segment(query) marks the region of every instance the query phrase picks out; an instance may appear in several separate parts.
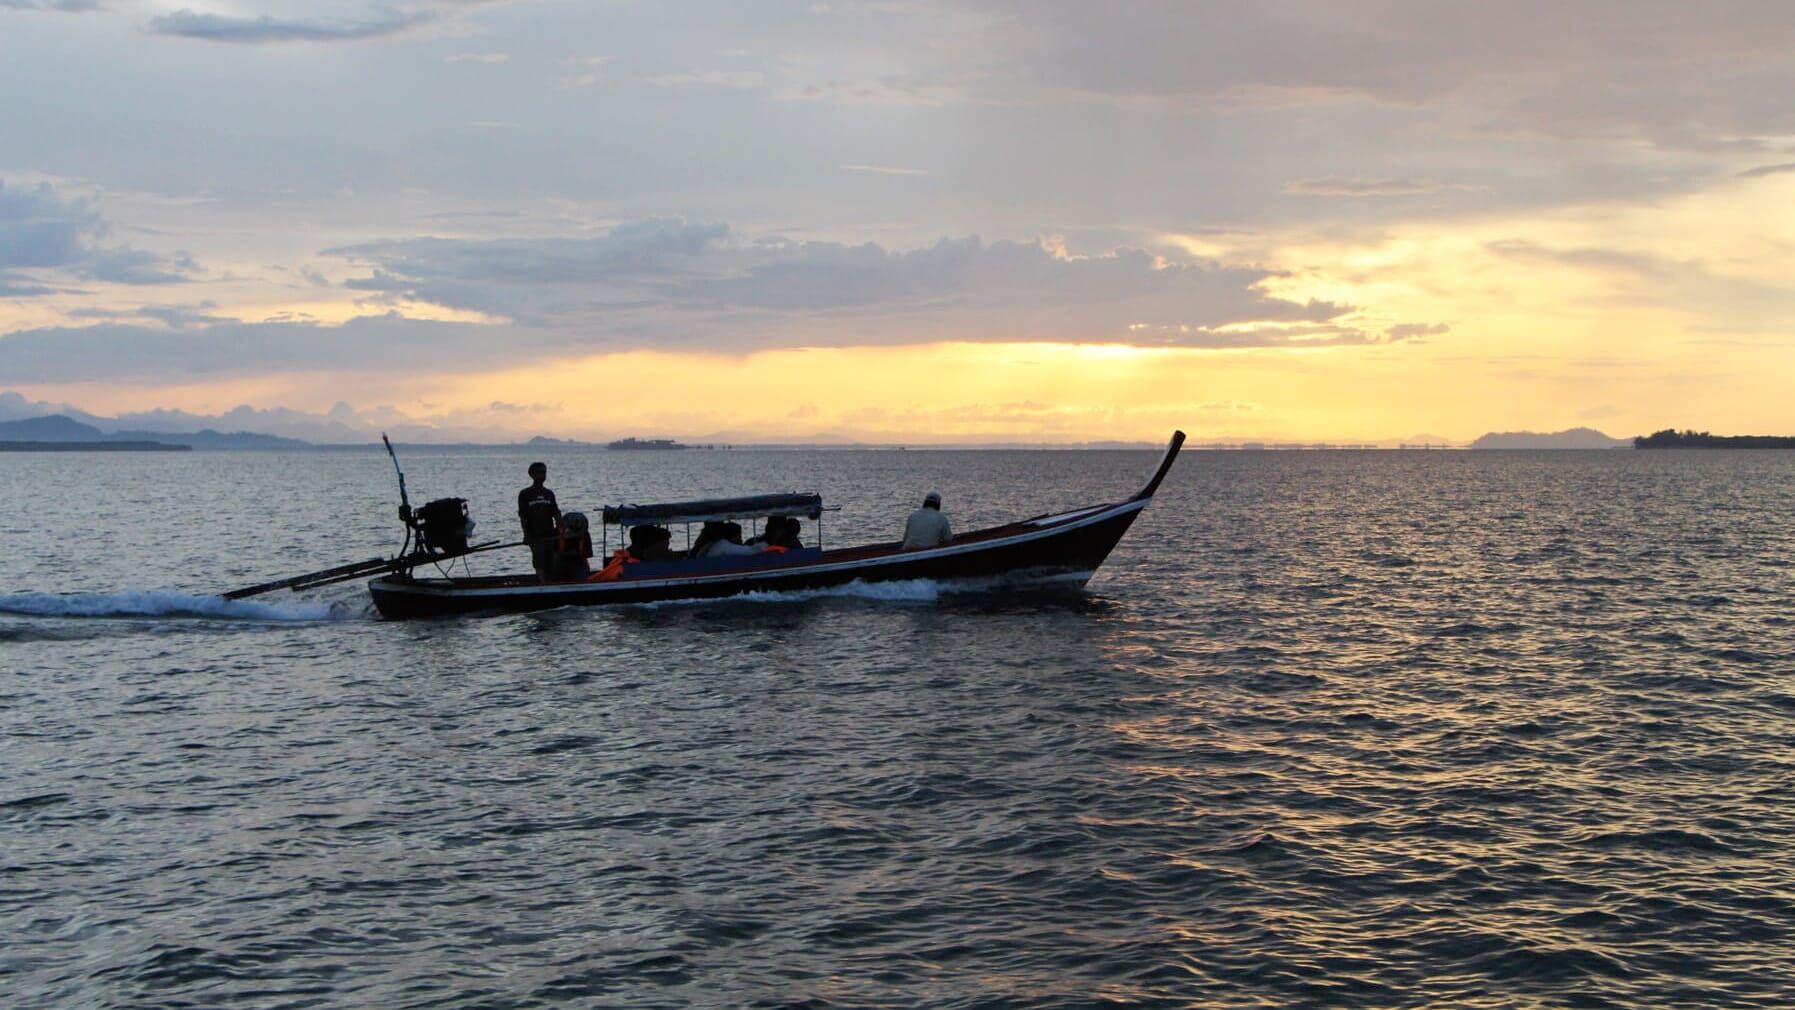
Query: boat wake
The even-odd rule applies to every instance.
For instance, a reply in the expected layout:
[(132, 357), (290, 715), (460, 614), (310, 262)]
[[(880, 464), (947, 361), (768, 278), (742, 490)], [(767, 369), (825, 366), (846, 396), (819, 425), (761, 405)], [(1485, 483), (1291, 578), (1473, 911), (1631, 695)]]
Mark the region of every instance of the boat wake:
[(18, 593), (0, 596), (0, 614), (40, 617), (180, 617), (277, 622), (315, 622), (362, 616), (363, 610), (344, 601), (301, 599), (279, 603), (250, 600), (227, 600), (219, 596), (192, 594), (171, 590), (130, 589), (109, 593)]
[(1049, 577), (1037, 577), (1024, 580), (1004, 576), (944, 580), (922, 579), (869, 582), (857, 581), (835, 586), (799, 590), (752, 592), (722, 597), (668, 600), (634, 604), (635, 607), (649, 609), (669, 607), (768, 603), (777, 604), (830, 599), (855, 599), (888, 603), (932, 604), (948, 596), (982, 593), (1024, 585), (1032, 585), (1045, 588), (1061, 585), (1069, 587), (1081, 586), (1090, 573)]

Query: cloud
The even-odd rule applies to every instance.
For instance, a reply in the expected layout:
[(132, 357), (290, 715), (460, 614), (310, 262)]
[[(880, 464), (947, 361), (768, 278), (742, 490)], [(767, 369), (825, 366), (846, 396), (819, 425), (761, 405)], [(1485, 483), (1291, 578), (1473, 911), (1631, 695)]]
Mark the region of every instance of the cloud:
[(50, 11), (76, 13), (100, 10), (102, 6), (99, 0), (0, 0), (0, 9), (40, 11)]
[(840, 166), (843, 171), (902, 176), (936, 176), (935, 172), (921, 169), (885, 166), (852, 164), (847, 164)]
[(37, 284), (0, 271), (0, 298), (24, 298), (56, 293), (56, 289)]
[(1755, 178), (1778, 174), (1795, 172), (1795, 161), (1786, 163), (1770, 164), (1755, 167), (1738, 173), (1740, 178)]
[(195, 379), (312, 370), (350, 371), (425, 366), (437, 371), (454, 371), (492, 363), (514, 353), (488, 328), (470, 324), (411, 320), (395, 315), (359, 317), (337, 327), (306, 322), (218, 323), (171, 329), (155, 326), (111, 323), (82, 327), (52, 327), (18, 331), (0, 337), (0, 374), (18, 383), (61, 382), (113, 379)]
[(613, 57), (606, 55), (575, 57), (563, 59), (563, 63), (574, 67), (581, 68), (581, 72), (561, 76), (556, 79), (555, 85), (558, 89), (567, 90), (594, 86), (604, 79), (603, 68), (613, 61)]
[(1257, 287), (1276, 275), (1266, 270), (1168, 262), (1144, 250), (1124, 248), (1093, 256), (1072, 256), (1050, 243), (958, 238), (914, 249), (773, 237), (746, 241), (724, 225), (657, 219), (626, 224), (596, 238), (469, 240), (432, 238), (351, 246), (326, 251), (372, 268), (372, 273), (348, 283), (354, 289), (509, 318), (533, 326), (577, 327), (583, 333), (654, 333), (663, 341), (688, 333), (721, 347), (864, 342), (909, 343), (948, 340), (1134, 341), (1129, 323), (1206, 328), (1252, 323), (1326, 322), (1351, 308), (1328, 302), (1298, 303), (1270, 297)]
[(1417, 340), (1427, 336), (1440, 335), (1450, 331), (1450, 325), (1441, 323), (1433, 324), (1411, 323), (1404, 323), (1392, 326), (1386, 330), (1386, 336), (1392, 341), (1402, 341)]
[(92, 423), (99, 419), (67, 403), (57, 403), (29, 399), (15, 391), (0, 391), (0, 421), (27, 419), (57, 414), (63, 414), (84, 423)]
[(1364, 111), (1370, 106), (1413, 117), (1421, 129), (1463, 138), (1469, 133), (1587, 139), (1687, 150), (1766, 145), (1795, 131), (1795, 107), (1776, 99), (1795, 86), (1795, 66), (1786, 57), (1795, 42), (1795, 23), (1778, 3), (1693, 4), (1651, 0), (1623, 3), (1516, 0), (1502, 5), (1438, 4), (1420, 0), (1378, 0), (1352, 5), (1228, 0), (1199, 4), (1170, 0), (1138, 0), (1119, 10), (1072, 0), (979, 0), (886, 7), (876, 31), (826, 18), (808, 18), (812, 38), (838, 56), (792, 90), (817, 97), (878, 101), (908, 93), (956, 103), (1047, 106), (1085, 101), (1180, 113), (1301, 108)]
[(518, 440), (536, 433), (565, 430), (568, 422), (562, 403), (514, 403), (498, 401), (461, 407), (443, 407), (426, 404), (409, 410), (387, 405), (356, 407), (341, 401), (323, 412), (281, 407), (259, 408), (243, 404), (219, 413), (200, 413), (174, 408), (155, 408), (109, 416), (95, 415), (66, 402), (34, 401), (15, 391), (0, 391), (0, 422), (60, 414), (107, 432), (138, 431), (159, 434), (189, 433), (204, 430), (263, 433), (327, 444), (374, 443), (383, 431), (400, 440), (429, 442)]
[(461, 63), (469, 63), (485, 65), (493, 65), (508, 62), (511, 54), (505, 53), (460, 53), (444, 57), (444, 62), (452, 64)]
[[(186, 8), (150, 19), (148, 26), (150, 33), (212, 42), (246, 44), (353, 42), (390, 37), (455, 17), (458, 12), (493, 2), (493, 0), (429, 0), (397, 7), (375, 5), (358, 17), (283, 17), (204, 13)], [(444, 57), (447, 62), (498, 63), (510, 58), (505, 53), (470, 53)]]
[(146, 305), (131, 309), (111, 309), (91, 307), (79, 307), (67, 310), (67, 315), (73, 319), (109, 322), (132, 322), (153, 321), (171, 329), (183, 329), (234, 322), (231, 318), (213, 314), (210, 310), (217, 309), (217, 303), (207, 300), (194, 305)]
[[(396, 310), (331, 326), (296, 317), (252, 323), (221, 319), (200, 307), (88, 311), (96, 326), (35, 328), (0, 337), (0, 372), (16, 382), (181, 379), (327, 370), (347, 373), (405, 366), (445, 374), (632, 347), (739, 352), (781, 347), (919, 344), (949, 341), (1088, 342), (1203, 348), (1342, 346), (1386, 342), (1338, 322), (1352, 307), (1323, 301), (1294, 302), (1266, 295), (1258, 286), (1277, 275), (1264, 270), (1169, 262), (1136, 248), (1089, 256), (1071, 256), (1057, 243), (947, 239), (916, 249), (770, 238), (746, 241), (722, 224), (653, 219), (625, 224), (594, 238), (468, 240), (435, 238), (364, 244), (329, 251), (372, 269), (346, 286), (369, 294), (372, 305), (428, 303), (502, 318), (502, 323), (477, 324), (408, 318)], [(122, 255), (108, 268), (139, 282), (155, 281), (153, 264)]]
[(1143, 346), (1223, 350), (1231, 349), (1282, 348), (1294, 349), (1374, 345), (1404, 341), (1408, 336), (1389, 336), (1381, 338), (1354, 327), (1334, 324), (1288, 325), (1275, 324), (1221, 327), (1135, 323), (1130, 325), (1128, 343)]
[(664, 88), (719, 88), (739, 90), (753, 90), (764, 86), (766, 82), (765, 75), (758, 71), (701, 71), (652, 76), (644, 79), (646, 83)]
[(655, 283), (691, 274), (709, 247), (729, 236), (727, 225), (651, 219), (616, 227), (600, 238), (471, 240), (427, 238), (326, 249), (326, 253), (375, 267), (372, 275), (349, 281), (347, 287), (496, 315), (541, 325), (639, 305), (655, 296)]
[(186, 253), (168, 257), (150, 252), (126, 248), (93, 251), (81, 271), (81, 276), (88, 279), (112, 283), (136, 285), (150, 285), (179, 283), (189, 280), (199, 267)]
[(1647, 282), (1663, 281), (1678, 271), (1689, 269), (1690, 264), (1679, 264), (1654, 255), (1623, 250), (1585, 247), (1575, 248), (1557, 248), (1525, 240), (1515, 239), (1488, 243), (1486, 247), (1499, 256), (1516, 261), (1554, 266), (1569, 266), (1629, 276)]
[(1396, 179), (1369, 180), (1322, 179), (1293, 182), (1285, 187), (1285, 192), (1298, 195), (1351, 197), (1355, 198), (1408, 196), (1451, 191), (1471, 192), (1486, 188), (1472, 185)]
[(96, 211), (84, 200), (65, 200), (46, 183), (30, 188), (9, 187), (0, 179), (0, 268), (60, 267), (79, 260), (87, 237), (104, 232), (104, 224)]
[[(369, 412), (358, 411), (343, 403), (339, 403), (327, 413), (308, 412), (283, 407), (263, 408), (241, 405), (217, 414), (200, 414), (178, 409), (161, 408), (125, 413), (103, 420), (99, 427), (108, 431), (126, 430), (159, 433), (183, 433), (209, 429), (227, 432), (249, 431), (326, 443), (350, 443), (368, 440), (378, 429), (379, 420), (370, 424)], [(393, 420), (390, 410), (379, 410), (381, 420)]]
[(268, 16), (247, 17), (196, 12), (190, 9), (181, 10), (151, 19), (149, 29), (151, 33), (214, 42), (253, 44), (300, 42), (339, 42), (380, 38), (398, 34), (434, 20), (436, 14), (424, 10), (384, 12), (363, 20), (314, 20), (279, 18)]
[(33, 187), (8, 186), (0, 179), (0, 297), (22, 297), (51, 293), (54, 288), (17, 272), (23, 270), (51, 271), (86, 280), (135, 285), (173, 283), (187, 280), (199, 267), (184, 253), (172, 257), (128, 247), (100, 247), (94, 241), (107, 235), (110, 227), (90, 202), (80, 198), (65, 198), (46, 182)]

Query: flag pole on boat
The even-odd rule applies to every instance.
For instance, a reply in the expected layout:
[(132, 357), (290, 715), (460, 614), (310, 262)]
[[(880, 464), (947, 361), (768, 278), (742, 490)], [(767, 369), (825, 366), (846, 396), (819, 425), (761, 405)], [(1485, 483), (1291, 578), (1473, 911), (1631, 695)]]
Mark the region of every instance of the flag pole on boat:
[(411, 518), (411, 512), (409, 504), (405, 477), (396, 456), (396, 452), (386, 432), (382, 432), (382, 440), (392, 462), (397, 476), (401, 498), (399, 513), (400, 519), (407, 527), (407, 548), (412, 534)]

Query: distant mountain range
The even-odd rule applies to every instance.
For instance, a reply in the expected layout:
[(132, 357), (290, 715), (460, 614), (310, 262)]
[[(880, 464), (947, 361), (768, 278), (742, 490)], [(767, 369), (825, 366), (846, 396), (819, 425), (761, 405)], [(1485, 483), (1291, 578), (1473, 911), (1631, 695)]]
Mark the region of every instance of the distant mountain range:
[(1617, 439), (1591, 428), (1581, 427), (1552, 433), (1518, 432), (1487, 433), (1470, 443), (1470, 449), (1612, 449), (1632, 446), (1631, 440)]
[(0, 422), (0, 441), (50, 443), (88, 443), (95, 444), (128, 443), (186, 446), (197, 449), (256, 449), (303, 448), (311, 444), (295, 439), (249, 432), (224, 433), (211, 429), (185, 433), (174, 433), (127, 430), (109, 432), (62, 415), (51, 415), (21, 420)]

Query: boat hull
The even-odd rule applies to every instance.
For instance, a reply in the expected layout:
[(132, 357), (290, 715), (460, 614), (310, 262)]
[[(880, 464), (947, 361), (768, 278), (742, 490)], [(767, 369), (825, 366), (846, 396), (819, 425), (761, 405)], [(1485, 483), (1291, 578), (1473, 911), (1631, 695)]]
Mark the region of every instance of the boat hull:
[(1088, 578), (1103, 562), (1148, 501), (1140, 498), (1116, 504), (1045, 517), (972, 533), (943, 548), (903, 552), (894, 545), (827, 552), (812, 560), (794, 564), (743, 562), (750, 567), (685, 576), (630, 577), (608, 582), (544, 584), (526, 579), (419, 579), (387, 575), (370, 581), (369, 589), (378, 612), (388, 619), (424, 618), (483, 612), (527, 612), (566, 606), (635, 604), (688, 599), (712, 599), (759, 592), (786, 592), (826, 588), (855, 582), (995, 580), (1006, 582), (1039, 579)]

